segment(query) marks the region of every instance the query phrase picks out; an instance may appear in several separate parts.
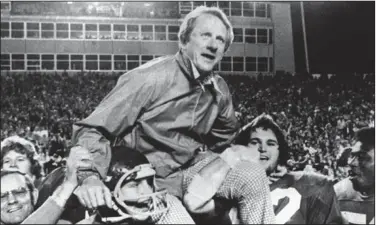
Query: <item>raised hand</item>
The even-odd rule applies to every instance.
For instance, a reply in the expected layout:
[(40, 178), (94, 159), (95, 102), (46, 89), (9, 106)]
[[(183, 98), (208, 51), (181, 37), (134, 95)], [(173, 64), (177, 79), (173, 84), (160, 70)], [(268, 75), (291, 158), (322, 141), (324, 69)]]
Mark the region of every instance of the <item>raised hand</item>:
[[(93, 175), (84, 179), (81, 184), (74, 193), (78, 198), (81, 204), (90, 209), (96, 208), (99, 206), (107, 205), (110, 208), (112, 208), (111, 195), (110, 191), (100, 179), (98, 175)], [(67, 179), (78, 182), (77, 176), (79, 176), (80, 172), (90, 170), (92, 169), (92, 160), (90, 152), (85, 148), (80, 146), (76, 146), (71, 149), (71, 151), (67, 161)], [(72, 165), (77, 165), (77, 172), (75, 177), (68, 168), (70, 164), (70, 167), (75, 167)]]

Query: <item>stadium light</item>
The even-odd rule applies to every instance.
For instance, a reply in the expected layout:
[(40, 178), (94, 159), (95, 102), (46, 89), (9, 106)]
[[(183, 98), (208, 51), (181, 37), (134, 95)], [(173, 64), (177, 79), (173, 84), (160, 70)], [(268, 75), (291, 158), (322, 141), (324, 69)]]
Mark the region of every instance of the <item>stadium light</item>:
[(145, 8), (146, 7), (148, 7), (152, 4), (148, 3), (144, 3)]

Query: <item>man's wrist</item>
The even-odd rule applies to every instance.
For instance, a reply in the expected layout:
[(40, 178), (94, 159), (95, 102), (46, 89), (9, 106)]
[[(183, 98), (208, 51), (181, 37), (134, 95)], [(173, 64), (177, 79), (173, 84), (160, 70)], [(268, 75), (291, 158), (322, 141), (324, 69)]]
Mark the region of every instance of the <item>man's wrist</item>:
[(99, 174), (98, 174), (94, 172), (93, 173), (86, 177), (84, 180), (89, 179), (99, 179), (100, 181), (100, 177)]
[(62, 185), (58, 187), (51, 197), (54, 201), (56, 204), (62, 208), (64, 208), (66, 203), (76, 188), (78, 186), (71, 183), (72, 182), (65, 181)]
[(89, 180), (93, 180), (98, 179), (96, 180), (101, 180), (101, 179), (98, 173), (91, 171), (89, 172), (78, 172), (78, 185), (82, 185), (83, 182), (84, 184), (84, 182)]
[(73, 182), (69, 180), (65, 180), (62, 184), (62, 187), (66, 189), (72, 190), (77, 189), (75, 188), (79, 185), (75, 182)]

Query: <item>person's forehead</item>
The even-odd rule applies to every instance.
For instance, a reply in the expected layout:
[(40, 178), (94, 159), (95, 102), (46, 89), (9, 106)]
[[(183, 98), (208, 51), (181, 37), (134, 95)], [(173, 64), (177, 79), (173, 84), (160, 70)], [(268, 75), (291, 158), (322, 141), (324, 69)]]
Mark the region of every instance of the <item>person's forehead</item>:
[(215, 19), (222, 20), (217, 16), (207, 12), (203, 12), (205, 13), (201, 13), (197, 18), (198, 22), (200, 20)]
[(122, 184), (122, 187), (132, 185), (137, 185), (141, 182), (139, 180), (131, 179), (126, 181)]
[(253, 138), (260, 138), (271, 139), (277, 141), (277, 139), (275, 133), (270, 129), (265, 129), (260, 127), (251, 132), (250, 136), (251, 140)]
[(11, 150), (5, 154), (3, 158), (12, 158), (22, 156), (26, 156), (26, 154), (23, 154), (18, 152), (14, 150)]
[(25, 178), (25, 177), (20, 174), (10, 174), (3, 176), (1, 179), (1, 192), (7, 192), (5, 191), (15, 190), (21, 188), (27, 188), (27, 184)]
[(141, 182), (147, 179), (144, 178), (142, 179), (134, 179), (127, 181), (126, 182), (122, 184), (121, 189), (122, 191), (126, 191), (136, 188), (134, 189), (140, 188)]
[(210, 28), (214, 25), (213, 24), (208, 22), (210, 21), (214, 21), (216, 25), (217, 24), (220, 24), (218, 25), (223, 26), (224, 30), (226, 30), (226, 27), (222, 20), (218, 17), (214, 15), (208, 13), (204, 13), (197, 17), (195, 24), (195, 28)]

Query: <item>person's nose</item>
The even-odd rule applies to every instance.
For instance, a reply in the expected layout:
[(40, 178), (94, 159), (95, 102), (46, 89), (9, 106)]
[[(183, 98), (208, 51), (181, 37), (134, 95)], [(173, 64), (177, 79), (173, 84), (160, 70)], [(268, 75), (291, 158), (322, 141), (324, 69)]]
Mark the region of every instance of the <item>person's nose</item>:
[(150, 191), (151, 193), (151, 188), (146, 179), (144, 180), (142, 180), (139, 185), (139, 194), (142, 195), (151, 194)]
[(10, 168), (18, 168), (16, 160), (12, 161), (10, 163)]
[(18, 202), (17, 199), (12, 192), (9, 192), (8, 198), (7, 201), (8, 199), (8, 204), (14, 204)]
[(212, 53), (216, 53), (218, 49), (218, 44), (215, 39), (216, 38), (211, 38), (208, 43), (207, 46), (207, 47)]
[(266, 149), (264, 144), (262, 142), (261, 144), (260, 142), (258, 151), (261, 153), (267, 152), (266, 151)]

